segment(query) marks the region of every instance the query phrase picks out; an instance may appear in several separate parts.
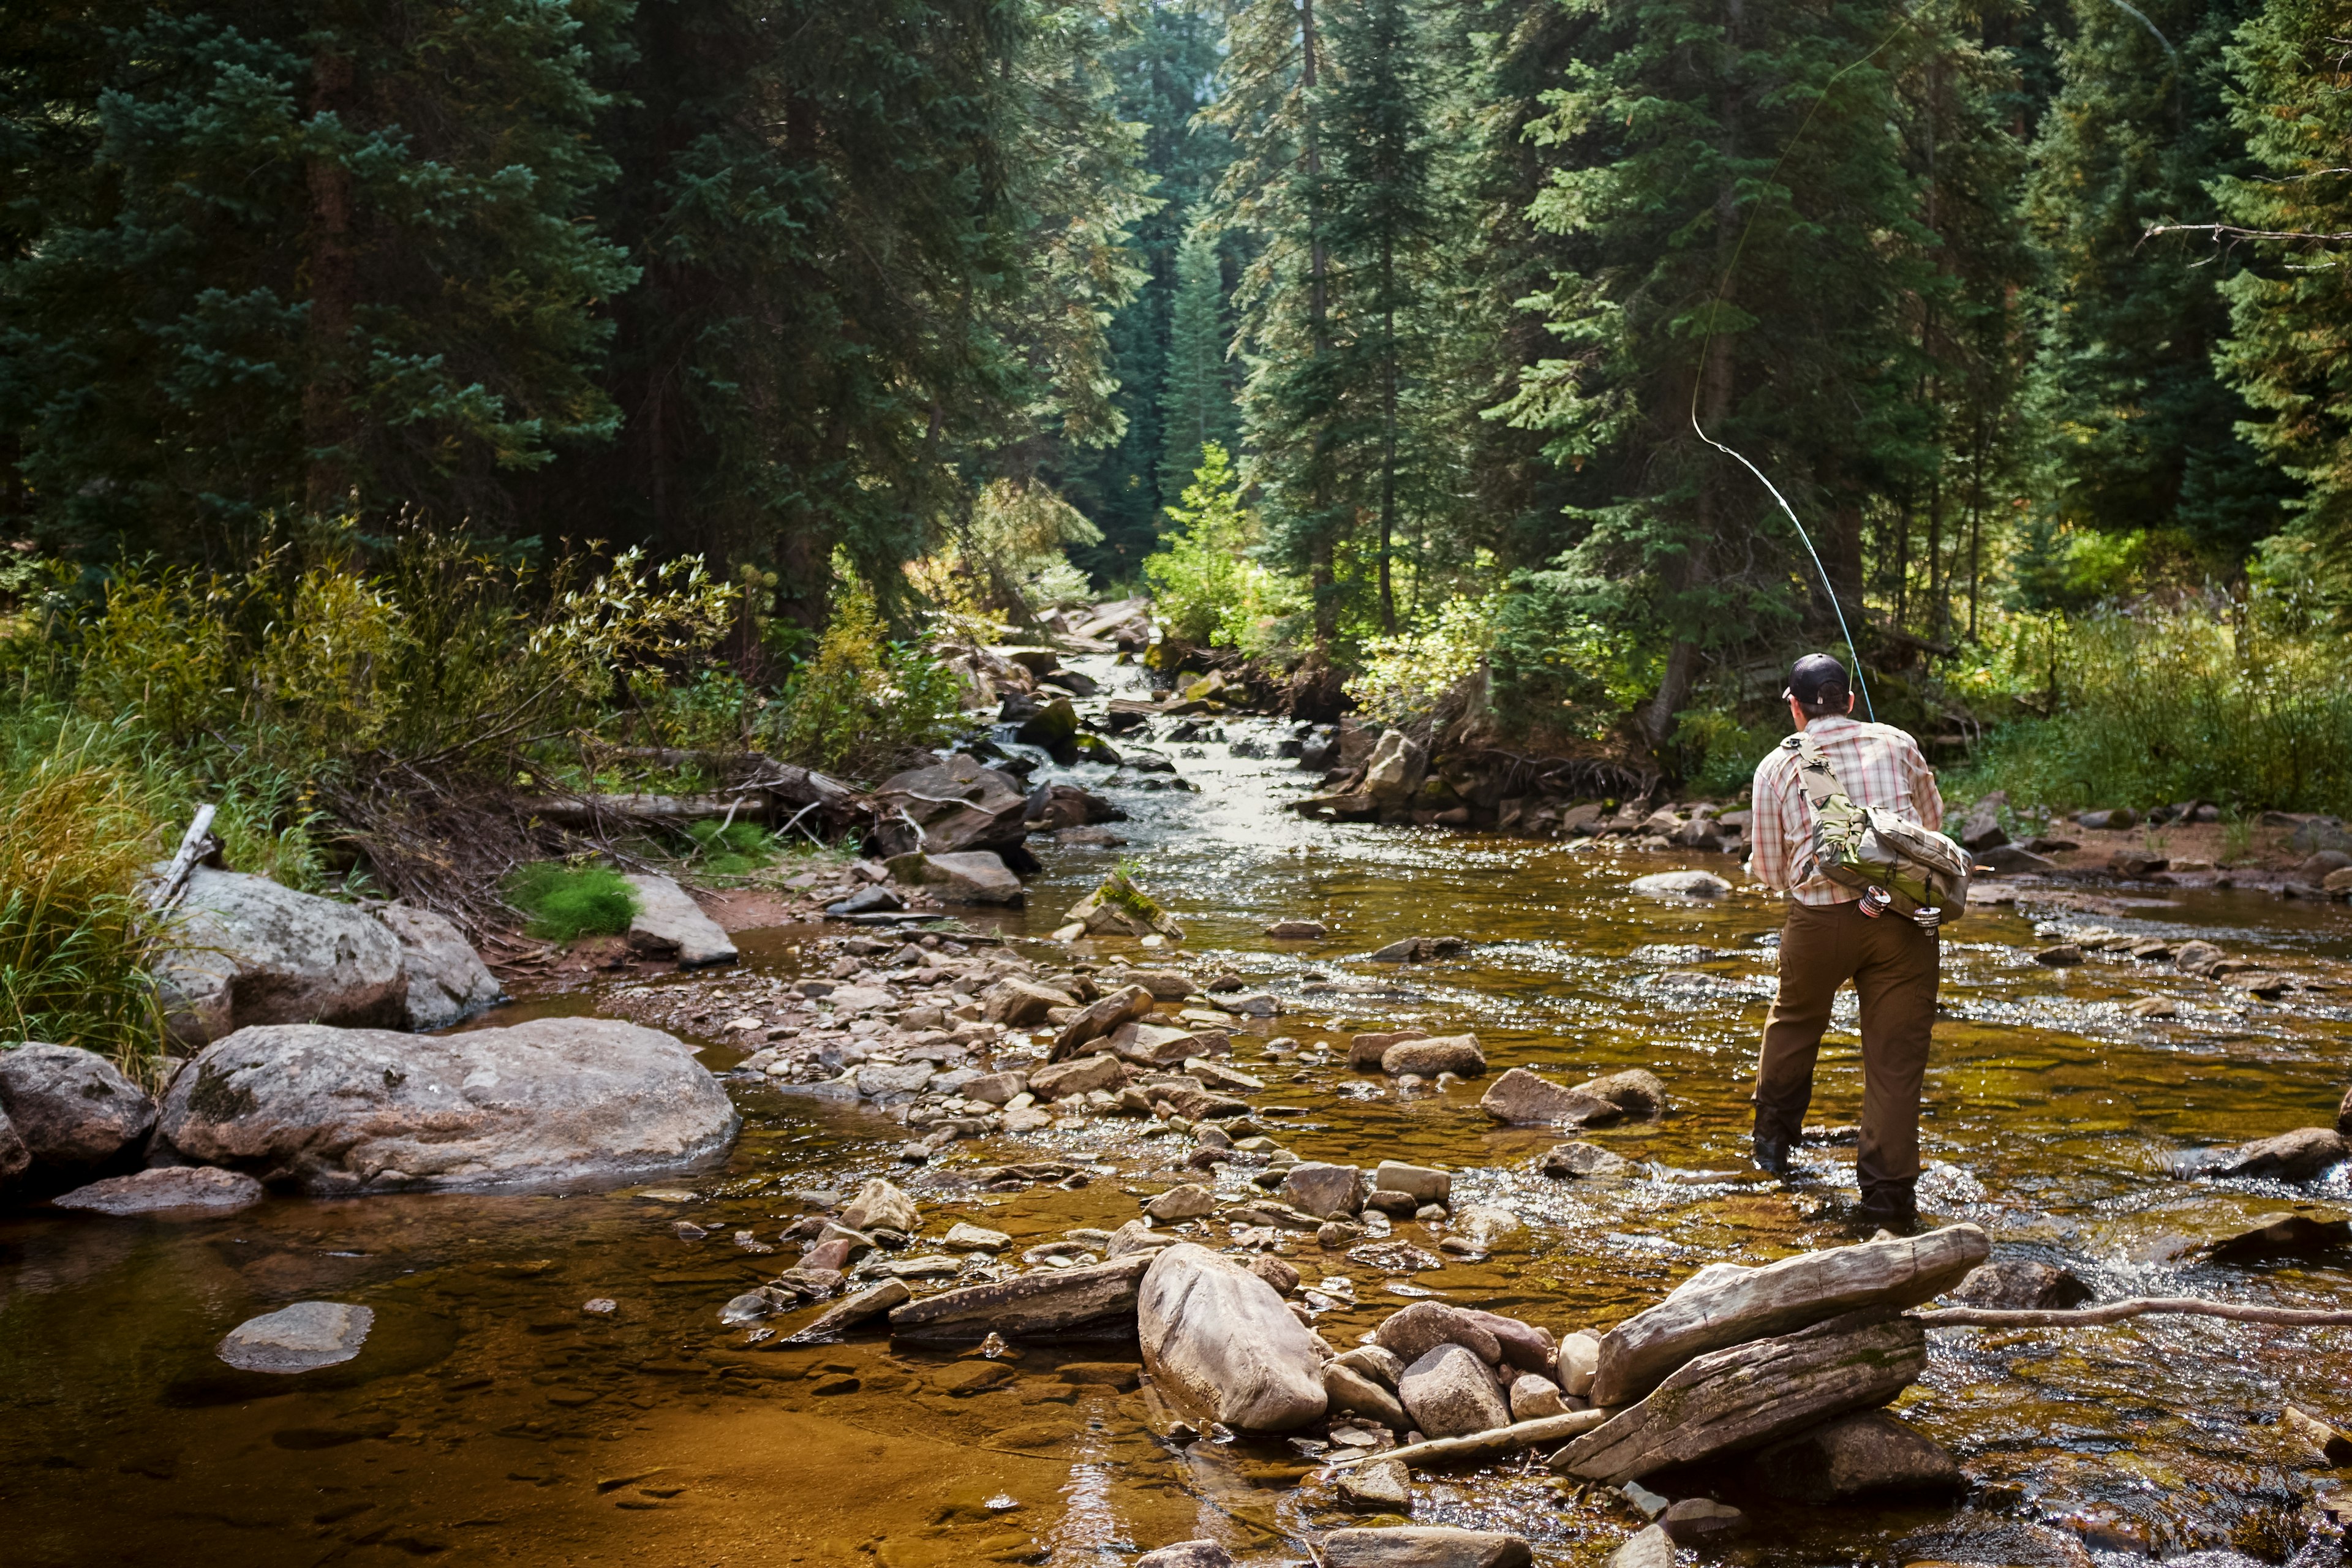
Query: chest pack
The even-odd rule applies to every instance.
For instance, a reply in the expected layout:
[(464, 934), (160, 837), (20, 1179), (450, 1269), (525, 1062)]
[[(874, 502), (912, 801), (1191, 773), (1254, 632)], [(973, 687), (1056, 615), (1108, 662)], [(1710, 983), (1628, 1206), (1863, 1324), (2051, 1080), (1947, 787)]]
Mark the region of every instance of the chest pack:
[(1787, 742), (1799, 752), (1798, 785), (1815, 814), (1811, 848), (1818, 871), (1838, 884), (1864, 892), (1885, 889), (1895, 912), (1906, 916), (1924, 907), (1938, 907), (1947, 923), (1965, 914), (1971, 861), (1966, 852), (1950, 839), (1885, 808), (1857, 806), (1844, 790), (1817, 738), (1801, 732)]

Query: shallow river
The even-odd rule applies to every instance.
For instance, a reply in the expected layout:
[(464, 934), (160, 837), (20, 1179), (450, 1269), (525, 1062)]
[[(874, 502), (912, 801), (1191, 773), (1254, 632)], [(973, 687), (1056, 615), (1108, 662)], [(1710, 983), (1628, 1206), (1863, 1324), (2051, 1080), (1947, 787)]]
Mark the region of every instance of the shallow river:
[[(277, 1198), (229, 1219), (173, 1225), (25, 1211), (0, 1220), (0, 1563), (1114, 1563), (1171, 1541), (1214, 1535), (1245, 1563), (1306, 1563), (1314, 1532), (1346, 1521), (1309, 1459), (1286, 1442), (1168, 1444), (1148, 1392), (1058, 1377), (1062, 1363), (1133, 1359), (1132, 1344), (1028, 1348), (993, 1387), (963, 1389), (972, 1361), (866, 1338), (779, 1352), (718, 1323), (718, 1305), (786, 1264), (725, 1246), (735, 1226), (772, 1233), (804, 1210), (791, 1194), (892, 1171), (906, 1131), (879, 1115), (749, 1089), (745, 1133), (724, 1169), (646, 1190), (497, 1197)], [(1258, 1103), (1303, 1109), (1276, 1130), (1299, 1156), (1369, 1164), (1387, 1155), (1455, 1167), (1455, 1198), (1505, 1204), (1529, 1222), (1518, 1245), (1415, 1277), (1423, 1289), (1565, 1330), (1618, 1321), (1712, 1259), (1754, 1262), (1850, 1238), (1851, 1148), (1809, 1148), (1807, 1178), (1784, 1188), (1744, 1176), (1748, 1080), (1770, 981), (1775, 908), (1753, 891), (1712, 906), (1661, 905), (1623, 890), (1637, 874), (1730, 860), (1300, 821), (1278, 809), (1302, 776), (1212, 742), (1169, 748), (1200, 793), (1117, 791), (1129, 849), (1056, 848), (1007, 935), (1040, 935), (1121, 854), (1186, 924), (1188, 967), (1232, 967), (1285, 998), (1286, 1016), (1235, 1041), (1236, 1063), (1273, 1082)], [(2233, 1268), (2182, 1261), (2195, 1243), (2292, 1203), (2345, 1204), (2344, 1173), (2314, 1191), (2176, 1180), (2179, 1152), (2328, 1121), (2352, 1065), (2352, 921), (2342, 910), (2217, 891), (2100, 904), (2049, 889), (1947, 929), (1944, 999), (1924, 1121), (1928, 1217), (1981, 1224), (2000, 1249), (2067, 1264), (2106, 1296), (2163, 1292), (2302, 1305), (2352, 1305), (2352, 1257), (2340, 1250)], [(1897, 1409), (1958, 1455), (1971, 1485), (1958, 1503), (1805, 1510), (1746, 1498), (1755, 1528), (1727, 1557), (1746, 1563), (2118, 1563), (2223, 1548), (2279, 1563), (2306, 1542), (2313, 1494), (2340, 1489), (2276, 1425), (2288, 1402), (2352, 1423), (2352, 1331), (2247, 1328), (2203, 1320), (2146, 1320), (2105, 1330), (1934, 1332), (1929, 1372)], [(1492, 1127), (1474, 1083), (1402, 1093), (1313, 1049), (1357, 1028), (1475, 1029), (1496, 1067), (1539, 1066), (1565, 1081), (1638, 1064), (1667, 1079), (1675, 1111), (1660, 1124), (1590, 1135), (1637, 1163), (1633, 1180), (1553, 1183), (1534, 1170), (1554, 1136)], [(924, 1203), (927, 1235), (965, 1217), (1034, 1244), (1077, 1226), (1115, 1227), (1171, 1177), (1167, 1150), (1114, 1121), (955, 1148), (956, 1163), (1077, 1158), (1097, 1170), (1090, 1185)], [(1416, 1479), (1413, 1519), (1520, 1530), (1547, 1563), (1597, 1563), (1641, 1521), (1623, 1501), (1513, 1465)], [(2212, 941), (2336, 987), (2263, 1002), (2119, 958), (2056, 972), (2033, 963), (2036, 921)], [(316, 1297), (368, 1303), (378, 1316), (367, 1350), (347, 1366), (289, 1380), (231, 1373), (212, 1347), (246, 1317)], [(1306, 1239), (1289, 1249), (1308, 1280), (1345, 1275), (1354, 1290), (1318, 1324), (1342, 1348), (1402, 1303), (1383, 1279)], [(1812, 1121), (1853, 1122), (1861, 1089), (1849, 994), (1825, 1053)], [(1364, 955), (1417, 933), (1474, 938), (1469, 956), (1399, 972)], [(746, 970), (794, 974), (808, 928), (746, 936)], [(1280, 916), (1327, 921), (1328, 941), (1275, 944), (1259, 931)], [(2150, 994), (2178, 1000), (2178, 1018), (2141, 1020), (2119, 1005)], [(1265, 1058), (1267, 1035), (1298, 1038), (1304, 1057)], [(714, 1233), (696, 1247), (671, 1233), (682, 1215)], [(1229, 739), (1276, 731), (1239, 720)]]

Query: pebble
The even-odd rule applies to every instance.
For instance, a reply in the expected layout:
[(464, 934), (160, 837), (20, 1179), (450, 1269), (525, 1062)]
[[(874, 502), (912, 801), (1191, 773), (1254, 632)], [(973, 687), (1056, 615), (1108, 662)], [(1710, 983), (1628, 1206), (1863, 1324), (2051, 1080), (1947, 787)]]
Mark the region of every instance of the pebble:
[(605, 1296), (588, 1300), (581, 1309), (583, 1313), (599, 1316), (611, 1316), (617, 1312), (618, 1303), (616, 1300)]

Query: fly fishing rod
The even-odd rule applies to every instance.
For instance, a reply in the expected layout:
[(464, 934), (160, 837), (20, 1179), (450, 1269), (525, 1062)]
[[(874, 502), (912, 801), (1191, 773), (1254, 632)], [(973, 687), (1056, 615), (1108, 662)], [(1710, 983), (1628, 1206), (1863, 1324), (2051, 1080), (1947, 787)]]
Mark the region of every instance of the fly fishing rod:
[[(1816, 567), (1853, 662), (1853, 676), (1867, 714), (1874, 722), (1876, 716), (1858, 649), (1838, 598), (1837, 590), (1810, 535), (1792, 506), (1769, 477), (1746, 456), (1707, 432), (1699, 417), (1699, 391), (1703, 377), (1694, 375), (1689, 416), (1692, 428), (1703, 442), (1738, 462), (1761, 483), (1790, 523)], [(1768, 187), (1775, 183), (1840, 78), (1876, 58), (1912, 22), (1904, 15), (1893, 30), (1866, 54), (1841, 68), (1829, 79), (1784, 148), (1765, 183)], [(1706, 328), (1699, 348), (1698, 362), (1704, 366), (1729, 288), (1760, 214), (1760, 203), (1752, 209), (1725, 268), (1707, 313)]]

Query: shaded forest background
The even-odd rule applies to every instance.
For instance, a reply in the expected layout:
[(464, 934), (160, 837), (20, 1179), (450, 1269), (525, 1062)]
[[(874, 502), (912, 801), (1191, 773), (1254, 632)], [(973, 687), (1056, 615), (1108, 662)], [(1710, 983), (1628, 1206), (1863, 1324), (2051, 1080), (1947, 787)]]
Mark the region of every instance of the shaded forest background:
[[(1879, 710), (1980, 769), (2031, 770), (2043, 797), (2143, 794), (2318, 809), (2352, 803), (2343, 638), (2352, 484), (2345, 385), (2352, 4), (2304, 0), (2049, 0), (1907, 6), (1870, 0), (883, 0), (855, 6), (710, 0), (492, 0), (222, 6), (100, 0), (9, 5), (0, 30), (0, 534), (100, 607), (125, 574), (315, 558), (320, 519), (355, 572), (453, 534), (514, 568), (640, 545), (654, 563), (698, 558), (731, 594), (719, 650), (742, 691), (780, 690), (814, 659), (843, 604), (905, 638), (940, 608), (1011, 616), (1143, 588), (1148, 559), (1210, 548), (1243, 561), (1202, 639), (1283, 669), (1332, 670), (1370, 710), (1402, 721), (1465, 689), (1514, 745), (1617, 749), (1706, 788), (1733, 789), (1772, 732), (1780, 669), (1851, 623)], [(1770, 477), (1811, 533), (1820, 570), (1762, 486), (1694, 425)]]

